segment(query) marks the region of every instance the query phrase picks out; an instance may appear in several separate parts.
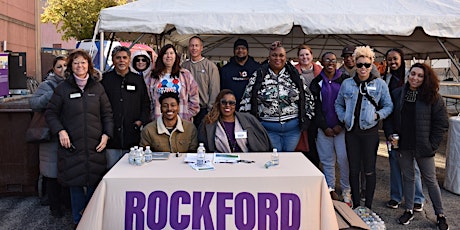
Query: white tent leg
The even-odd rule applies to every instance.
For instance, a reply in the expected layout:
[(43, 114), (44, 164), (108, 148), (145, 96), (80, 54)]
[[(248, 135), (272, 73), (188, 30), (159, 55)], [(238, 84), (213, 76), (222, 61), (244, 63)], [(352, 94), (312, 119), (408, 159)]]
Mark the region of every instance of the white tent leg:
[(104, 62), (105, 64), (104, 59), (104, 32), (100, 32), (100, 41), (99, 39), (100, 46), (100, 50), (99, 54), (100, 52), (99, 63), (100, 63), (99, 68), (101, 72), (104, 72), (104, 67), (105, 69)]

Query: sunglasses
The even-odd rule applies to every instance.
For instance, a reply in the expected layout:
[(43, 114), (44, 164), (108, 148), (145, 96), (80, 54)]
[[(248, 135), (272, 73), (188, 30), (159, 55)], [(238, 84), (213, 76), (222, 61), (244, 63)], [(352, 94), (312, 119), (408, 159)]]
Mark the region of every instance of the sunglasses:
[(330, 60), (332, 59), (327, 59), (323, 61), (325, 62), (323, 63), (328, 64), (337, 64), (337, 60), (335, 59)]
[(235, 106), (236, 105), (236, 101), (231, 101), (221, 100), (220, 103), (225, 106), (226, 105)]
[(371, 67), (371, 63), (358, 63), (356, 64), (357, 68), (362, 68), (364, 66), (366, 68), (370, 68)]
[(146, 62), (146, 59), (142, 58), (138, 58), (140, 59), (136, 59), (135, 62)]

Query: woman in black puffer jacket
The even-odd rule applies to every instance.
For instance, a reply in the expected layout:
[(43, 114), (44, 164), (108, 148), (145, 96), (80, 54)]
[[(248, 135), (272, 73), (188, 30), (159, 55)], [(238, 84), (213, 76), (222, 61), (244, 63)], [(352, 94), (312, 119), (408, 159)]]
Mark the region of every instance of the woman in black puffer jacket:
[(399, 219), (400, 223), (405, 225), (409, 223), (413, 218), (415, 186), (414, 177), (414, 159), (417, 161), (424, 184), (427, 188), (430, 196), (437, 219), (439, 229), (448, 229), (447, 221), (444, 215), (440, 189), (436, 176), (436, 169), (434, 159), (435, 153), (441, 142), (444, 134), (448, 128), (448, 118), (446, 109), (441, 96), (438, 92), (439, 88), (439, 80), (437, 76), (431, 68), (425, 64), (415, 63), (410, 69), (407, 83), (401, 87), (394, 90), (392, 94), (394, 105), (394, 110), (392, 114), (384, 125), (385, 133), (390, 135), (388, 138), (395, 147), (396, 141), (391, 134), (399, 134), (399, 140), (397, 154), (398, 160), (403, 176), (403, 190), (405, 201), (405, 211)]
[[(77, 225), (81, 217), (81, 213), (90, 199), (97, 185), (102, 178), (106, 171), (105, 147), (109, 138), (113, 132), (113, 118), (110, 103), (102, 85), (94, 77), (96, 76), (91, 59), (87, 52), (83, 50), (74, 50), (68, 58), (66, 74), (67, 79), (56, 88), (45, 113), (47, 122), (53, 134), (58, 134), (60, 145), (58, 149), (58, 180), (64, 185), (69, 186), (71, 195), (72, 211), (74, 221)], [(86, 186), (86, 195), (84, 188)]]

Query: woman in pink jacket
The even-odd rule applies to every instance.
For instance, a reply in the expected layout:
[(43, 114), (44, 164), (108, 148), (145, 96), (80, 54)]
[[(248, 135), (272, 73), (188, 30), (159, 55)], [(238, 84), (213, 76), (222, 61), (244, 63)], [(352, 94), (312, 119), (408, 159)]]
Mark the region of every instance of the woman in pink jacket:
[(169, 43), (161, 48), (160, 52), (155, 64), (155, 69), (152, 74), (149, 89), (149, 94), (152, 104), (151, 108), (152, 114), (151, 118), (154, 120), (161, 116), (160, 104), (158, 100), (160, 95), (166, 92), (174, 92), (179, 94), (180, 102), (180, 107), (179, 116), (185, 120), (192, 121), (193, 117), (197, 114), (200, 109), (199, 102), (198, 85), (191, 73), (187, 70), (180, 67), (180, 59), (174, 46)]

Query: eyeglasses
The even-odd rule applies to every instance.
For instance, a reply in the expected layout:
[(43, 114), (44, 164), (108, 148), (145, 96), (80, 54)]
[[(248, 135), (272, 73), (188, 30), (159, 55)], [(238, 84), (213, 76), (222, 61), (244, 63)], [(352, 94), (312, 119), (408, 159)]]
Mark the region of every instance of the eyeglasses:
[(236, 101), (231, 101), (221, 100), (220, 103), (225, 106), (226, 105), (235, 106), (236, 105)]
[(147, 62), (146, 59), (142, 58), (138, 58), (140, 59), (136, 59), (135, 62)]
[(330, 60), (332, 59), (327, 59), (323, 61), (325, 62), (323, 63), (328, 64), (337, 64), (337, 60), (335, 59)]
[(370, 68), (372, 64), (370, 63), (358, 63), (356, 64), (357, 68), (362, 68), (364, 66), (366, 68)]

